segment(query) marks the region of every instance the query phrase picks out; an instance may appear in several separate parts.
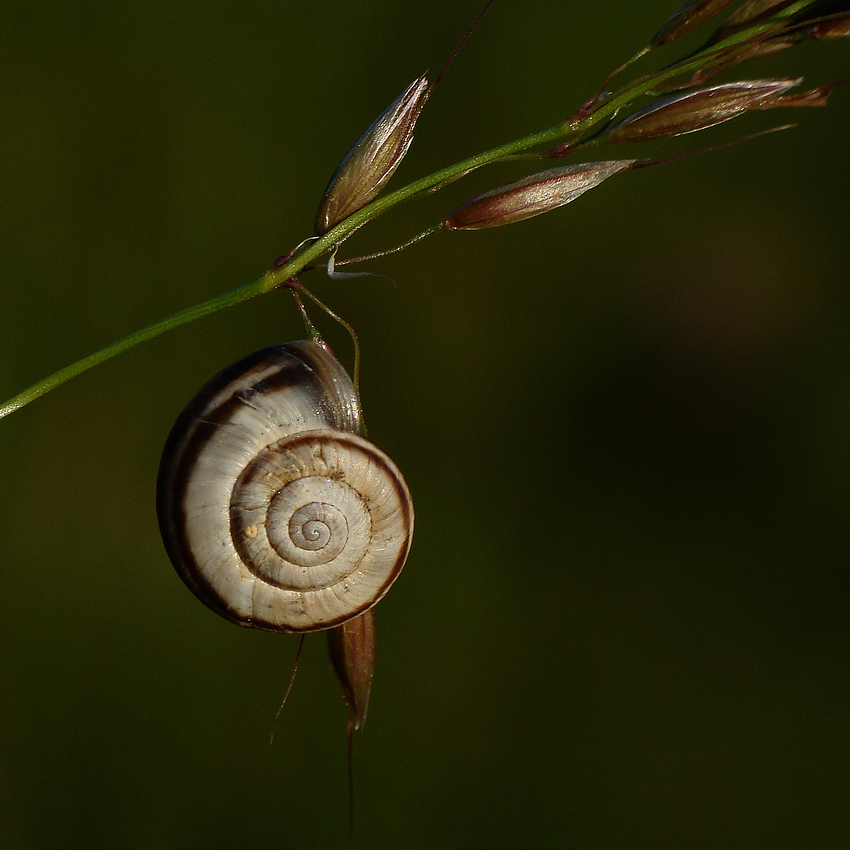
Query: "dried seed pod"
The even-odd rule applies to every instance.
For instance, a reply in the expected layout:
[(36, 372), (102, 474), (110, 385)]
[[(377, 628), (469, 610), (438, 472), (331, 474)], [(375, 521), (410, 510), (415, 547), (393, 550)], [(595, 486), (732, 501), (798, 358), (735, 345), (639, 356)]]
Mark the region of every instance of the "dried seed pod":
[(812, 25), (810, 32), (812, 37), (816, 39), (826, 39), (847, 37), (850, 36), (850, 14), (844, 14)]
[(568, 204), (609, 177), (632, 166), (638, 160), (619, 160), (571, 165), (550, 169), (480, 195), (459, 207), (443, 220), (443, 228), (449, 230), (473, 230), (499, 226), (524, 220)]
[(612, 142), (642, 141), (691, 133), (725, 122), (749, 110), (761, 108), (801, 82), (802, 78), (797, 79), (744, 81), (716, 86), (676, 96), (652, 105), (633, 113), (611, 126), (604, 134), (607, 141)]
[(382, 113), (344, 157), (330, 179), (317, 212), (315, 223), (315, 233), (320, 236), (347, 217), (375, 199), (394, 173), (412, 143), (414, 127), (424, 102), (423, 98), (427, 89), (427, 79), (423, 76), (416, 80)]
[(684, 4), (674, 13), (652, 38), (651, 44), (656, 45), (664, 44), (674, 40), (707, 20), (736, 0), (687, 0)]
[(727, 18), (726, 24), (738, 24), (750, 22), (764, 16), (768, 12), (774, 14), (781, 9), (792, 4), (796, 0), (747, 0)]
[(330, 660), (342, 689), (344, 699), (348, 707), (351, 726), (355, 731), (361, 729), (365, 723), (373, 676), (376, 644), (374, 611), (371, 609), (363, 614), (328, 632), (328, 643)]
[(791, 32), (789, 33), (769, 34), (759, 39), (745, 42), (734, 49), (720, 54), (717, 61), (696, 72), (689, 83), (681, 87), (687, 88), (704, 83), (712, 77), (721, 72), (744, 62), (768, 57), (797, 45), (807, 37), (804, 32)]

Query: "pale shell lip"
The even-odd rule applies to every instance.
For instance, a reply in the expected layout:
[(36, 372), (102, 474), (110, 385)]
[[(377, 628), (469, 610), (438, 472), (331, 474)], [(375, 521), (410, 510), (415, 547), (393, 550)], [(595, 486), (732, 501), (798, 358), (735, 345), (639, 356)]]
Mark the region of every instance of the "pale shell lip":
[[(280, 632), (305, 632), (331, 628), (363, 613), (383, 597), (404, 566), (412, 542), (413, 508), (406, 482), (391, 458), (358, 434), (361, 424), (359, 401), (347, 373), (329, 353), (310, 341), (270, 347), (244, 358), (218, 374), (195, 395), (176, 422), (163, 452), (158, 483), (157, 507), (162, 534), (168, 554), (181, 578), (202, 602), (224, 618), (244, 626)], [(326, 478), (346, 479), (343, 464), (354, 458), (354, 472), (379, 494), (374, 506), (365, 501), (368, 523), (382, 536), (378, 542), (372, 537), (359, 567), (332, 566), (342, 579), (315, 590), (304, 590), (304, 572), (292, 583), (285, 581), (268, 582), (241, 561), (243, 550), (267, 539), (263, 521), (254, 521), (251, 511), (240, 528), (238, 546), (231, 535), (231, 504), (238, 481), (266, 478), (265, 489), (275, 494), (276, 473), (257, 466), (253, 458), (266, 452), (269, 460), (282, 453), (290, 465), (305, 466), (313, 453)], [(380, 567), (375, 574), (370, 571), (376, 561)]]

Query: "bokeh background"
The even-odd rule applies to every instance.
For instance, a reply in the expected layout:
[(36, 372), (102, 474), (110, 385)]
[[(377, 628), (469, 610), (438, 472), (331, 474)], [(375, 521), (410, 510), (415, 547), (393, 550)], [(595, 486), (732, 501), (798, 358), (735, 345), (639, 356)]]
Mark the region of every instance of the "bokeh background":
[[(372, 436), (404, 469), (417, 503), (417, 537), (406, 572), (379, 609), (379, 656), (369, 722), (356, 743), (357, 847), (801, 848), (850, 846), (848, 559), (850, 555), (850, 260), (847, 151), (850, 92), (838, 88), (829, 109), (749, 116), (690, 138), (602, 152), (611, 156), (669, 156), (795, 119), (799, 128), (705, 156), (617, 177), (562, 211), (505, 229), (441, 236), (366, 268), (386, 276), (334, 283), (317, 272), (303, 279), (359, 330), (363, 347), (363, 393)], [(286, 686), (297, 639), (237, 629), (201, 606), (170, 569), (157, 533), (153, 495), (159, 453), (176, 413), (202, 383), (230, 361), (267, 344), (304, 336), (290, 297), (278, 292), (182, 328), (102, 365), (0, 423), (0, 834), (4, 848), (344, 847), (347, 824), (344, 709), (319, 636), (308, 640), (296, 685), (269, 747), (270, 722)], [(339, 158), (379, 112), (425, 69), (435, 74), (481, 7), (481, 2), (114, 2), (10, 0), (0, 8), (0, 278), (0, 394), (4, 397), (137, 328), (252, 279), (309, 233), (318, 198)], [(495, 4), (424, 112), (413, 148), (393, 185), (566, 117), (653, 33), (677, 3), (501, 2)], [(361, 231), (348, 253), (397, 245), (474, 193), (525, 173), (515, 165), (480, 172)], [(804, 75), (814, 85), (848, 74), (848, 43), (809, 44), (741, 70), (738, 78)], [(328, 319), (314, 316), (344, 361), (351, 362), (349, 341)]]

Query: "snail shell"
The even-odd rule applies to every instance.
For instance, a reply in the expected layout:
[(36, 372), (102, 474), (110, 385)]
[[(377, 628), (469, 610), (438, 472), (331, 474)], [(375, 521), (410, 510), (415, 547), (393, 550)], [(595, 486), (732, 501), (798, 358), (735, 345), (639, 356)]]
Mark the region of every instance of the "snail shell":
[(246, 357), (220, 372), (197, 393), (176, 421), (163, 452), (157, 488), (158, 520), (167, 552), (178, 573), (199, 599), (220, 615), (241, 625), (282, 632), (306, 632), (331, 628), (362, 614), (384, 596), (404, 565), (412, 540), (413, 508), (407, 485), (392, 459), (360, 435), (362, 422), (359, 398), (345, 370), (329, 352), (311, 340), (269, 347)]

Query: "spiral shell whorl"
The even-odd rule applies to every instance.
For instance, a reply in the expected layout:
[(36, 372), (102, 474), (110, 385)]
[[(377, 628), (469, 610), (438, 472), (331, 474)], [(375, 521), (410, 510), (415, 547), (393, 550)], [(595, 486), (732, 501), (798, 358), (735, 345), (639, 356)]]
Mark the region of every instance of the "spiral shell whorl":
[(163, 455), (158, 490), (160, 524), (170, 557), (182, 578), (202, 601), (223, 616), (240, 624), (278, 631), (310, 631), (332, 627), (362, 613), (381, 598), (402, 569), (410, 545), (413, 516), (409, 492), (398, 468), (382, 451), (358, 435), (361, 423), (359, 402), (347, 374), (330, 354), (310, 341), (271, 347), (236, 363), (215, 377), (196, 395), (176, 423)]

